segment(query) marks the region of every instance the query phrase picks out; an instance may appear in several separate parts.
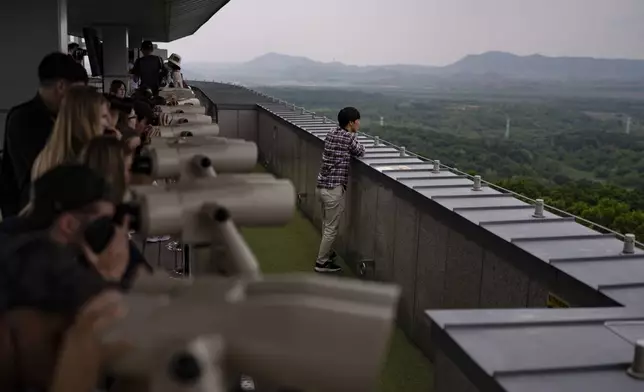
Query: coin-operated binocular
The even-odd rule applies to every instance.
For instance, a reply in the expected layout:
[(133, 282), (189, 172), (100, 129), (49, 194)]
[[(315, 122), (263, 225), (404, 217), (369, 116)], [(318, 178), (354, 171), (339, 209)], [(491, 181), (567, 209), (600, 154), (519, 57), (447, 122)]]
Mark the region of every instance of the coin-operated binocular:
[[(272, 226), (285, 224), (292, 218), (295, 207), (295, 191), (291, 181), (274, 178), (271, 174), (254, 173), (252, 174), (221, 174), (214, 178), (195, 179), (194, 181), (173, 183), (160, 186), (147, 185), (131, 187), (136, 203), (140, 207), (139, 231), (148, 236), (170, 234), (179, 235), (184, 243), (209, 243), (212, 239), (209, 233), (212, 221), (220, 222), (223, 216), (232, 216), (239, 226)], [(220, 209), (226, 209), (225, 215), (218, 215), (223, 213)]]
[(194, 125), (188, 124), (176, 126), (162, 126), (156, 127), (152, 135), (153, 136), (164, 138), (173, 138), (195, 136), (217, 136), (220, 130), (218, 125), (213, 123), (214, 124), (202, 124)]
[(237, 139), (193, 137), (154, 141), (143, 148), (141, 154), (135, 158), (131, 170), (136, 173), (148, 175), (154, 178), (174, 178), (179, 177), (182, 181), (194, 178), (214, 177), (218, 172), (229, 173), (239, 173), (252, 171), (256, 165), (258, 154), (257, 147), (255, 143)]
[(237, 230), (237, 226), (274, 226), (286, 224), (292, 218), (295, 208), (295, 188), (289, 180), (275, 179), (271, 174), (251, 174), (243, 175), (223, 174), (213, 178), (199, 179), (189, 182), (181, 182), (159, 186), (132, 186), (133, 202), (136, 206), (136, 230), (144, 236), (167, 235), (180, 239), (181, 243), (198, 246), (205, 244), (210, 245), (209, 253), (205, 251), (194, 255), (195, 259), (189, 262), (201, 272), (205, 272), (228, 275), (232, 274), (256, 277), (259, 271), (255, 257)]
[(196, 98), (194, 93), (191, 89), (187, 88), (166, 88), (159, 89), (159, 95), (165, 99), (174, 98), (179, 101), (191, 99)]
[(177, 101), (177, 105), (180, 106), (199, 106), (202, 104), (201, 103), (198, 98), (187, 98), (189, 99), (184, 99)]
[(267, 277), (255, 281), (227, 278), (206, 277), (193, 280), (165, 279), (154, 276), (141, 278), (126, 299), (129, 310), (126, 317), (107, 331), (103, 337), (105, 343), (123, 342), (127, 348), (119, 358), (108, 364), (107, 368), (124, 387), (128, 385), (120, 380), (131, 380), (147, 387), (144, 392), (204, 391), (215, 392), (231, 391), (240, 374), (251, 375), (258, 390), (269, 392), (286, 391), (337, 392), (374, 391), (392, 330), (399, 289), (393, 285), (299, 274)]
[(212, 124), (212, 117), (204, 114), (186, 113), (165, 113), (163, 112), (159, 114), (159, 125), (164, 126), (182, 126), (189, 125), (208, 124)]
[(178, 105), (174, 106), (162, 105), (156, 107), (157, 110), (163, 113), (175, 113), (196, 114), (200, 114), (205, 115), (206, 107), (199, 105), (187, 105)]

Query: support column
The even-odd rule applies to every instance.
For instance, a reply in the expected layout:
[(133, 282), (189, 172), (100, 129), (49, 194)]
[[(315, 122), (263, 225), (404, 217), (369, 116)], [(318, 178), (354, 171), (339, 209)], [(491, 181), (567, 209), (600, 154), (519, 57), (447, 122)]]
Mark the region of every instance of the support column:
[(129, 77), (128, 62), (128, 32), (126, 27), (120, 26), (103, 26), (101, 29), (103, 44), (103, 88), (104, 92), (108, 91), (112, 81), (116, 79), (122, 80), (127, 86)]
[(0, 2), (0, 48), (7, 58), (2, 65), (0, 75), (0, 149), (4, 139), (5, 117), (10, 108), (35, 96), (39, 84), (37, 68), (43, 57), (52, 52), (61, 51), (66, 53), (68, 40), (67, 29), (67, 0), (22, 0)]
[(143, 36), (138, 32), (134, 30), (130, 30), (128, 33), (128, 44), (129, 49), (134, 51), (134, 60), (141, 56), (140, 55), (139, 49), (143, 40)]
[[(132, 66), (138, 58), (142, 56), (140, 49), (141, 44), (143, 40), (143, 37), (141, 33), (135, 30), (128, 30), (128, 44), (129, 50), (133, 51)], [(132, 93), (138, 86), (130, 76), (129, 81), (127, 87), (129, 92)]]

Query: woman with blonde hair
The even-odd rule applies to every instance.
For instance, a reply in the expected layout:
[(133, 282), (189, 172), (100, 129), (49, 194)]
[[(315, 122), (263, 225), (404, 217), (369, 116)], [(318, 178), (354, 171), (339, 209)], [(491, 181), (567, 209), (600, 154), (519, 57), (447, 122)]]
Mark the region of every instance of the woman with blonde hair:
[(108, 102), (103, 95), (97, 92), (94, 88), (86, 86), (71, 87), (63, 100), (52, 134), (45, 147), (38, 156), (32, 168), (31, 178), (32, 182), (50, 169), (64, 163), (77, 161), (83, 148), (94, 138), (102, 135), (109, 126), (110, 115)]

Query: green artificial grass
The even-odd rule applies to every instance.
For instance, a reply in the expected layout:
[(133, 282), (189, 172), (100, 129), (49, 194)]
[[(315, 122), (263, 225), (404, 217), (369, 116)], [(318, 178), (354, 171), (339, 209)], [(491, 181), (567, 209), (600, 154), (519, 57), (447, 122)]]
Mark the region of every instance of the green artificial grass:
[[(320, 236), (317, 230), (300, 213), (296, 213), (294, 217), (288, 225), (278, 228), (246, 228), (242, 230), (243, 235), (257, 257), (264, 273), (307, 272), (313, 273), (313, 267), (319, 244)], [(390, 349), (381, 372), (378, 391), (383, 392), (403, 391), (408, 392), (420, 391), (427, 392), (432, 390), (432, 368), (430, 363), (418, 349), (411, 343), (400, 329), (396, 328), (390, 342)], [(342, 272), (346, 276), (351, 276), (351, 272)]]

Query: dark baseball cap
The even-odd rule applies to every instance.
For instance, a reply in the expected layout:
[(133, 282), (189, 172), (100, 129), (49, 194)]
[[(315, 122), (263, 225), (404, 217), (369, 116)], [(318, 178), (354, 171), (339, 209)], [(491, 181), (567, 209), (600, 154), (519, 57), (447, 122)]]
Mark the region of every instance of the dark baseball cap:
[(142, 42), (141, 46), (141, 50), (154, 50), (154, 46), (151, 40), (146, 40)]
[(29, 215), (32, 222), (45, 227), (49, 226), (62, 213), (80, 210), (96, 202), (110, 200), (110, 187), (102, 176), (85, 165), (75, 164), (67, 164), (58, 166), (45, 173), (34, 182), (32, 188), (32, 209)]

